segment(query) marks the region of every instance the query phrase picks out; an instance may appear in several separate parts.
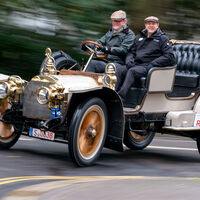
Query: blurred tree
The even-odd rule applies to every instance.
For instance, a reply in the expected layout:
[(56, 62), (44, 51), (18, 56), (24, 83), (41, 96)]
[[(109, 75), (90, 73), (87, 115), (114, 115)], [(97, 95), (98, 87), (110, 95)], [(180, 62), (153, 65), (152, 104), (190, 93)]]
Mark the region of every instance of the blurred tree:
[(159, 17), (161, 21), (161, 25), (170, 37), (179, 39), (200, 40), (199, 0), (192, 0), (188, 2), (187, 0), (153, 0), (150, 2), (147, 0), (84, 0), (65, 0), (1, 0), (0, 5), (0, 68), (0, 73), (11, 74), (17, 74), (28, 80), (38, 73), (41, 63), (44, 58), (44, 52), (46, 47), (50, 47), (54, 51), (61, 49), (69, 54), (80, 62), (82, 57), (89, 57), (79, 49), (82, 41), (87, 40), (95, 40), (99, 38), (111, 27), (110, 18), (111, 13), (116, 10), (122, 9), (127, 12), (131, 28), (137, 33), (144, 27), (143, 20), (147, 15), (155, 15)]

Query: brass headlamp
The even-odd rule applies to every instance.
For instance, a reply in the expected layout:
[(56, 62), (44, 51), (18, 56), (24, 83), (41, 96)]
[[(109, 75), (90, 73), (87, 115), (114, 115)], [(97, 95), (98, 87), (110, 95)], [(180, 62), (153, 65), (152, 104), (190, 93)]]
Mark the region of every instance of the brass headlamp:
[(64, 89), (61, 85), (57, 84), (53, 84), (49, 86), (43, 86), (37, 89), (36, 94), (37, 101), (41, 104), (46, 104), (48, 103), (49, 108), (52, 107), (56, 107), (54, 106), (60, 105), (60, 101), (63, 100), (63, 93)]
[(0, 83), (0, 99), (10, 98), (13, 101), (18, 101), (19, 99), (19, 95), (24, 93), (24, 89), (25, 81), (21, 79), (21, 77), (14, 75), (13, 75), (9, 77), (7, 81), (1, 82)]

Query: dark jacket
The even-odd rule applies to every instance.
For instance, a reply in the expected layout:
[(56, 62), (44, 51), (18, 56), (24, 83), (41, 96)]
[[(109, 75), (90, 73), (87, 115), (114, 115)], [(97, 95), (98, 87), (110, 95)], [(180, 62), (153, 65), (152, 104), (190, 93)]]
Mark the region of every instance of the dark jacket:
[(126, 60), (127, 68), (130, 68), (131, 66), (138, 65), (142, 65), (147, 66), (147, 69), (150, 69), (151, 67), (155, 67), (170, 66), (175, 64), (175, 59), (172, 48), (171, 46), (168, 38), (163, 31), (159, 28), (157, 31), (148, 38), (147, 35), (147, 30), (145, 29), (141, 31), (139, 35), (136, 36), (134, 43), (131, 49), (129, 54), (127, 55)]
[(103, 37), (98, 40), (97, 39), (97, 43), (102, 44), (100, 45), (106, 46), (111, 49), (111, 51), (107, 58), (108, 61), (111, 62), (115, 62), (121, 64), (125, 64), (125, 59), (128, 52), (133, 44), (135, 37), (135, 35), (132, 30), (129, 29), (128, 26), (120, 32), (118, 33), (114, 33), (114, 31), (112, 29), (107, 32)]

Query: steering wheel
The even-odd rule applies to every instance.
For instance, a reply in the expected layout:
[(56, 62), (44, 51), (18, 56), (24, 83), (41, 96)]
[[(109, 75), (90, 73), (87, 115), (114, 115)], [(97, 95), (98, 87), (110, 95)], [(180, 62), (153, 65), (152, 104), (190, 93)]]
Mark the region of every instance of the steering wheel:
[[(94, 53), (94, 57), (101, 59), (105, 59), (108, 55), (108, 54), (103, 52), (97, 49), (102, 48), (102, 45), (99, 44), (95, 42), (91, 41), (85, 41), (81, 44), (87, 48), (86, 51), (87, 53), (92, 54)], [(94, 48), (92, 48), (86, 44), (90, 44), (94, 45)]]

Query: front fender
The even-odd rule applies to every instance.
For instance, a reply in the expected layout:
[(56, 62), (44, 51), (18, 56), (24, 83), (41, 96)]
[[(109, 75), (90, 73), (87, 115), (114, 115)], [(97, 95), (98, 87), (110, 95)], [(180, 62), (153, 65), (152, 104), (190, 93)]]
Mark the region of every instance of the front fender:
[(64, 120), (67, 121), (68, 126), (71, 122), (72, 117), (78, 105), (86, 99), (88, 98), (95, 97), (101, 98), (104, 102), (107, 108), (108, 114), (108, 128), (107, 137), (105, 143), (105, 147), (115, 150), (119, 151), (123, 151), (123, 144), (124, 128), (125, 120), (124, 116), (122, 103), (117, 93), (111, 89), (110, 88), (102, 87), (104, 88), (100, 89), (83, 93), (78, 93), (72, 94), (72, 96), (69, 103), (67, 111), (64, 116)]

